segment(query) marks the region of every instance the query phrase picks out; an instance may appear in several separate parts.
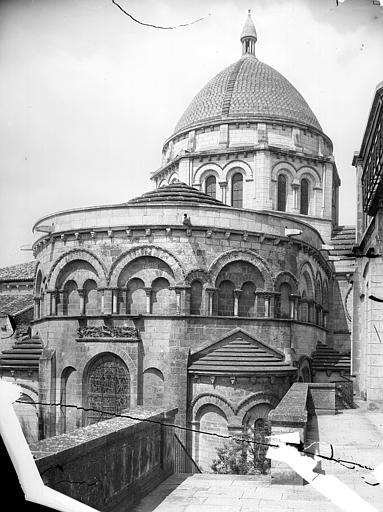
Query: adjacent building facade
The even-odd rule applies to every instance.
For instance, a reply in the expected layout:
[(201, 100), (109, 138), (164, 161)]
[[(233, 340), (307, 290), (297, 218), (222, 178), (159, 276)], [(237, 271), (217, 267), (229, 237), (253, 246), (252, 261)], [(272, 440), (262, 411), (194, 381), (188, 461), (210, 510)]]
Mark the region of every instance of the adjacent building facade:
[(357, 263), (354, 279), (354, 312), (352, 354), (352, 373), (354, 374), (357, 391), (374, 407), (381, 407), (383, 403), (383, 246), (383, 81), (377, 87), (370, 112), (360, 151), (354, 155), (353, 164), (356, 168), (357, 186), (357, 244), (355, 248)]

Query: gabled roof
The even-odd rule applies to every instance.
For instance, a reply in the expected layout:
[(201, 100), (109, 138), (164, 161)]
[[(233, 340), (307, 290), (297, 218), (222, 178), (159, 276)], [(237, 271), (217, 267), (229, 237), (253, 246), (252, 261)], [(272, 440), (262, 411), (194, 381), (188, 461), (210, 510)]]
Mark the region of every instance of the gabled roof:
[(191, 354), (189, 364), (189, 373), (200, 374), (225, 375), (248, 375), (262, 373), (272, 374), (282, 372), (287, 373), (294, 372), (297, 370), (286, 362), (283, 354), (254, 338), (239, 327), (219, 340)]
[(0, 282), (9, 281), (18, 281), (33, 280), (37, 263), (36, 261), (32, 261), (24, 263), (0, 268)]
[(4, 349), (0, 355), (0, 368), (9, 369), (27, 369), (25, 370), (33, 369), (38, 370), (40, 357), (43, 349), (43, 346), (40, 338), (37, 334), (32, 336), (28, 333), (27, 335), (23, 336), (14, 343), (11, 349), (5, 350)]

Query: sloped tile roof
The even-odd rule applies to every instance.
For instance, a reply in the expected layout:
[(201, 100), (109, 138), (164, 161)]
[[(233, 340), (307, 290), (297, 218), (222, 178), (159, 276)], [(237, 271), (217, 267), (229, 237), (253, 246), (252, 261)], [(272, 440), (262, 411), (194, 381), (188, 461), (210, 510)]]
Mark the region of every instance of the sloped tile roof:
[(33, 294), (20, 294), (16, 295), (8, 294), (0, 294), (0, 314), (6, 314), (14, 316), (18, 313), (28, 308), (33, 306)]
[(316, 349), (312, 356), (313, 360), (312, 366), (314, 370), (327, 370), (350, 371), (350, 367), (351, 363), (350, 354), (346, 353), (341, 353), (333, 348), (319, 342), (318, 343)]
[(260, 342), (243, 333), (237, 333), (217, 342), (202, 350), (193, 354), (190, 359), (189, 370), (190, 373), (217, 375), (229, 375), (266, 373), (271, 374), (282, 372), (293, 372), (297, 370), (286, 362), (283, 355)]
[(356, 226), (337, 226), (333, 231), (331, 239), (331, 244), (334, 248), (333, 250), (329, 251), (331, 256), (340, 256), (340, 257), (352, 254), (352, 249), (356, 243)]
[(144, 194), (136, 198), (131, 199), (127, 204), (140, 204), (164, 202), (174, 202), (207, 204), (225, 206), (222, 202), (182, 182), (179, 182), (158, 188), (157, 189)]
[(29, 262), (0, 268), (0, 282), (9, 281), (18, 281), (33, 280), (37, 263), (36, 261), (31, 261)]
[(321, 126), (305, 100), (290, 82), (277, 71), (252, 55), (246, 54), (238, 61), (232, 64), (216, 75), (195, 97), (180, 119), (175, 129), (175, 133), (183, 130), (205, 125), (214, 121), (245, 120), (298, 123), (322, 131)]
[(40, 337), (37, 335), (32, 336), (26, 335), (17, 340), (13, 345), (11, 349), (3, 350), (0, 356), (0, 367), (11, 369), (38, 369), (39, 365), (39, 359), (43, 349), (43, 346)]

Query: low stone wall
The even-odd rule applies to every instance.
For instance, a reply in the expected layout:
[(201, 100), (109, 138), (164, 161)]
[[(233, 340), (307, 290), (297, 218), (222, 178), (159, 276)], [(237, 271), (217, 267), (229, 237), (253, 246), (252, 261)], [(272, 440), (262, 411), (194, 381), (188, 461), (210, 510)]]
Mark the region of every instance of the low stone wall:
[[(271, 435), (284, 434), (291, 432), (299, 432), (300, 440), (304, 443), (306, 436), (306, 432), (308, 420), (308, 412), (307, 408), (309, 388), (309, 384), (305, 383), (294, 383), (283, 398), (276, 408), (270, 412), (269, 417), (271, 424)], [(303, 484), (303, 479), (285, 463), (273, 460), (271, 462), (271, 481), (275, 484), (294, 484), (299, 485)]]
[(116, 418), (91, 425), (77, 430), (69, 434), (65, 434), (40, 441), (30, 447), (35, 458), (37, 466), (46, 485), (101, 511), (125, 512), (166, 478), (173, 473), (173, 442), (174, 428), (166, 427), (160, 423), (173, 424), (177, 409), (165, 411), (157, 409), (150, 410), (138, 408), (128, 412), (142, 421), (136, 421), (125, 418)]
[(309, 383), (309, 396), (310, 394), (309, 410), (310, 414), (320, 415), (321, 414), (336, 414), (336, 402), (335, 383)]
[[(336, 398), (335, 387), (335, 383), (302, 383), (298, 382), (293, 384), (276, 408), (270, 412), (269, 417), (271, 424), (271, 435), (283, 434), (291, 432), (298, 432), (302, 443), (306, 441), (307, 428), (309, 419), (312, 416), (323, 414), (336, 414), (335, 402)], [(271, 475), (272, 483), (301, 485), (305, 482), (291, 467), (284, 463), (272, 460), (271, 463)]]

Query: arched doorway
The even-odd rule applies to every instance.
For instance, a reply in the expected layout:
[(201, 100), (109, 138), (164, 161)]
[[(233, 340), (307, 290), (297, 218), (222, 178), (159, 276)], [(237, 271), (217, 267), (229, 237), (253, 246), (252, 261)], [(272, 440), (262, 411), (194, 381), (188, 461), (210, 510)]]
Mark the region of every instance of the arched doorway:
[(87, 411), (85, 424), (87, 425), (110, 418), (110, 414), (119, 414), (125, 409), (130, 408), (130, 378), (129, 371), (124, 362), (117, 356), (109, 352), (98, 357), (92, 362), (86, 375), (85, 388), (85, 394), (87, 406), (92, 411)]

